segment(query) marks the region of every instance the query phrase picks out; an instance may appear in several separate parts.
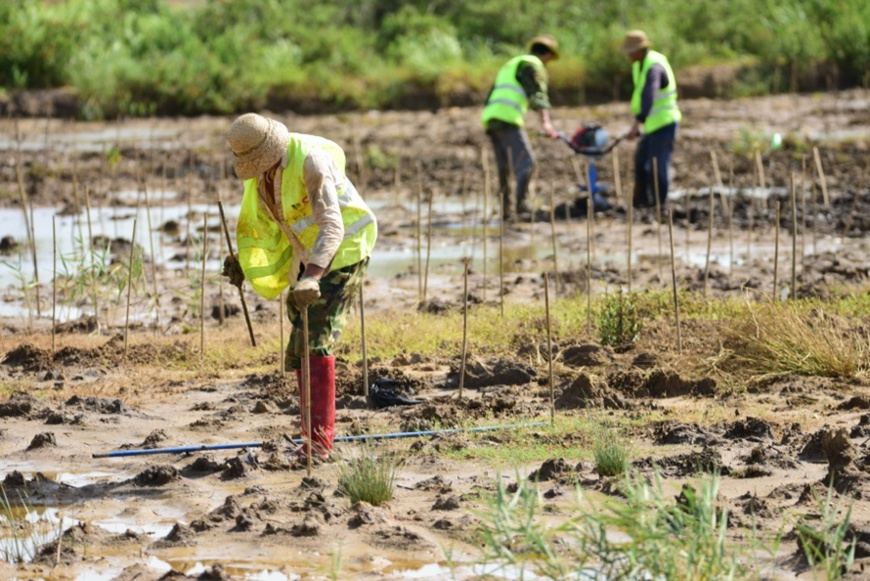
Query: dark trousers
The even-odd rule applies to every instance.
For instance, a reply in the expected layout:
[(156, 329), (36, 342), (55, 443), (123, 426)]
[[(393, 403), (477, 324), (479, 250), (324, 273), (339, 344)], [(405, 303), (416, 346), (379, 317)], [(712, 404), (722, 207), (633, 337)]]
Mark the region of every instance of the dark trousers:
[(651, 207), (656, 205), (653, 164), (654, 159), (657, 166), (659, 199), (663, 208), (666, 204), (669, 186), (669, 170), (678, 124), (673, 123), (648, 134), (643, 135), (638, 144), (635, 154), (635, 178), (634, 201), (635, 207)]
[[(507, 129), (488, 129), (487, 133), (491, 140), (495, 153), (499, 184), (499, 191), (503, 204), (502, 208), (503, 217), (512, 217), (515, 212), (526, 213), (531, 210), (527, 200), (527, 194), (535, 164), (535, 160), (527, 134), (521, 127)], [(509, 181), (511, 168), (516, 176), (516, 206), (511, 199)]]

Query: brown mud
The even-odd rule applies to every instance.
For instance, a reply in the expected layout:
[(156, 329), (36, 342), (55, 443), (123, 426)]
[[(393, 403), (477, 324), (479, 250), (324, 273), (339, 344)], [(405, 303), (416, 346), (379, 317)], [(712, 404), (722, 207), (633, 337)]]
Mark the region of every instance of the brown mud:
[[(62, 304), (78, 303), (83, 315), (58, 321), (58, 349), (50, 347), (51, 317), (35, 318), (13, 285), (5, 301), (20, 305), (19, 315), (5, 318), (0, 336), (0, 478), (8, 498), (33, 510), (59, 509), (62, 535), (38, 546), (24, 565), (0, 565), (0, 572), (24, 579), (478, 578), (482, 522), (497, 479), (538, 481), (548, 512), (570, 516), (575, 485), (596, 493), (618, 494), (618, 485), (595, 472), (588, 432), (580, 427), (592, 420), (629, 425), (632, 466), (643, 474), (661, 473), (675, 492), (699, 472), (717, 470), (722, 477), (720, 503), (730, 511), (729, 530), (736, 543), (754, 522), (765, 532), (791, 531), (798, 516), (819, 514), (815, 498), (831, 484), (838, 498), (852, 505), (852, 535), (861, 540), (870, 533), (870, 396), (868, 378), (699, 376), (688, 362), (717, 352), (713, 328), (703, 321), (687, 321), (679, 352), (672, 324), (666, 319), (647, 326), (634, 346), (603, 348), (591, 337), (557, 337), (554, 358), (556, 419), (578, 427), (556, 437), (543, 425), (476, 434), (453, 433), (392, 441), (385, 448), (402, 457), (393, 500), (384, 506), (352, 505), (336, 491), (340, 456), (359, 453), (357, 446), (337, 446), (337, 461), (317, 465), (311, 478), (287, 456), (299, 434), (295, 378), (278, 372), (279, 352), (250, 349), (234, 288), (219, 288), (216, 272), (210, 272), (205, 308), (210, 345), (232, 361), (221, 372), (194, 364), (199, 358), (197, 306), (188, 294), (199, 267), (192, 261), (202, 210), (184, 210), (180, 222), (153, 221), (177, 266), (157, 261), (159, 319), (141, 296), (135, 303), (139, 315), (125, 346), (122, 314), (105, 304), (95, 321), (88, 294), (66, 292)], [(710, 152), (716, 151), (726, 187), (754, 188), (754, 146), (759, 146), (770, 197), (715, 198), (709, 293), (751, 298), (797, 293), (800, 296), (834, 296), (867, 283), (869, 94), (861, 91), (737, 101), (688, 100), (674, 159), (673, 188), (695, 194), (672, 200), (677, 283), (686, 290), (702, 291), (710, 202), (702, 190), (715, 184)], [(365, 196), (377, 204), (383, 260), (397, 266), (378, 272), (375, 256), (366, 286), (366, 312), (421, 308), (433, 313), (462, 309), (462, 253), (477, 254), (470, 274), (470, 307), (498, 300), (497, 217), (488, 222), (489, 254), (482, 260), (481, 158), (490, 153), (473, 109), (452, 109), (437, 113), (372, 113), (284, 119), (294, 131), (317, 133), (338, 141), (348, 151), (349, 170)], [(3, 209), (19, 209), (15, 159), (22, 159), (24, 193), (37, 206), (81, 216), (87, 186), (91, 205), (129, 213), (137, 202), (123, 194), (143, 183), (152, 192), (169, 191), (168, 205), (238, 204), (240, 193), (220, 137), (230, 120), (209, 118), (78, 124), (59, 120), (2, 121), (0, 189)], [(532, 325), (519, 338), (513, 354), (470, 354), (458, 398), (462, 357), (409, 353), (370, 362), (369, 381), (383, 380), (417, 405), (381, 407), (361, 395), (362, 370), (355, 352), (338, 360), (337, 433), (343, 436), (550, 420), (546, 337)], [(507, 305), (543, 300), (543, 276), (548, 271), (558, 293), (586, 292), (587, 220), (563, 210), (577, 205), (576, 184), (585, 162), (558, 142), (535, 140), (538, 167), (532, 220), (505, 228)], [(626, 206), (609, 193), (614, 208), (595, 216), (590, 270), (594, 293), (626, 288)], [(669, 267), (653, 209), (636, 213), (631, 289), (668, 289)], [(570, 132), (581, 123), (595, 120), (616, 135), (627, 122), (625, 105), (556, 110), (557, 127)], [(427, 301), (421, 301), (416, 260), (418, 214), (422, 217), (424, 259), (428, 196), (433, 196), (433, 248), (443, 256), (428, 273)], [(257, 441), (261, 447), (123, 458), (93, 458), (111, 450)], [(246, 295), (259, 342), (278, 345), (278, 304)], [(807, 570), (789, 533), (770, 565), (776, 578), (792, 579)], [(797, 182), (796, 289), (791, 289), (790, 180)], [(501, 447), (522, 442), (537, 450), (536, 460), (490, 460)], [(824, 203), (811, 149), (817, 145), (825, 171), (830, 204)], [(775, 201), (781, 202), (780, 265), (773, 265)], [(623, 189), (630, 187), (631, 146), (619, 146)], [(130, 233), (122, 232), (110, 247), (117, 261), (130, 252)], [(218, 221), (209, 222), (212, 270), (220, 256)], [(613, 182), (610, 156), (599, 161), (600, 180)], [(771, 133), (782, 133), (784, 149), (768, 151)], [(153, 288), (147, 247), (143, 296)], [(50, 308), (51, 285), (42, 281), (43, 310)], [(858, 543), (858, 576), (870, 546)]]

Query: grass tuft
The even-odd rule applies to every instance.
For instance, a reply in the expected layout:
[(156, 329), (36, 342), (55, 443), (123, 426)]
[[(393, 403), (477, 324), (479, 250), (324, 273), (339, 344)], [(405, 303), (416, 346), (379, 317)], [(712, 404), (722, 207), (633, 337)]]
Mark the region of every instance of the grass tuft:
[(390, 454), (377, 454), (373, 447), (366, 444), (360, 447), (360, 455), (341, 459), (339, 465), (338, 491), (346, 496), (352, 504), (362, 501), (377, 506), (390, 501), (393, 497), (395, 481), (401, 460)]
[(628, 468), (628, 449), (623, 439), (614, 427), (602, 426), (595, 437), (593, 447), (593, 454), (597, 473), (601, 476), (616, 476), (624, 473)]

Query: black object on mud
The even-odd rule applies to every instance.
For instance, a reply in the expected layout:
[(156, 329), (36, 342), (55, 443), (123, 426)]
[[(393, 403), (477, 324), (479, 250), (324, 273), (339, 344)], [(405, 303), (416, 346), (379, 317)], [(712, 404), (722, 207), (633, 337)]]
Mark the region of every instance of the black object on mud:
[(416, 405), (423, 402), (409, 398), (399, 393), (405, 386), (400, 381), (389, 378), (379, 378), (370, 386), (369, 393), (369, 399), (372, 405), (378, 409), (392, 406), (403, 405)]

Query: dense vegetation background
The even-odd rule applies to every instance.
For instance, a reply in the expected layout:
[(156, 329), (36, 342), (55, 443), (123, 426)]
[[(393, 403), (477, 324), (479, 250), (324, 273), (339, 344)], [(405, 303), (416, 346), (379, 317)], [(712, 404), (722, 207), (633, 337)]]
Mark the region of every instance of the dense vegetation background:
[[(89, 119), (125, 115), (228, 113), (265, 107), (303, 112), (363, 108), (429, 108), (480, 103), (501, 61), (523, 49), (524, 42), (541, 31), (557, 36), (565, 56), (551, 68), (551, 90), (555, 104), (568, 105), (626, 97), (630, 88), (629, 65), (618, 49), (626, 29), (642, 28), (669, 57), (690, 91), (726, 96), (861, 85), (870, 82), (870, 3), (865, 0), (720, 0), (474, 0), (207, 0), (191, 2), (152, 0), (3, 0), (0, 4), (0, 86), (7, 94), (22, 89), (71, 87), (78, 96), (78, 114)], [(703, 71), (727, 71), (724, 77)]]

